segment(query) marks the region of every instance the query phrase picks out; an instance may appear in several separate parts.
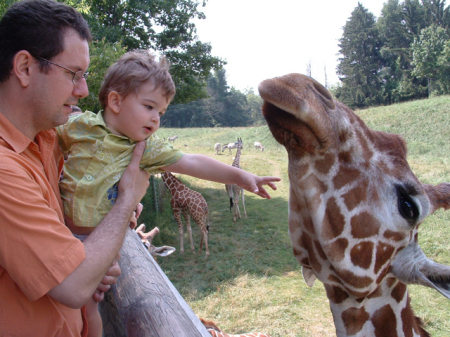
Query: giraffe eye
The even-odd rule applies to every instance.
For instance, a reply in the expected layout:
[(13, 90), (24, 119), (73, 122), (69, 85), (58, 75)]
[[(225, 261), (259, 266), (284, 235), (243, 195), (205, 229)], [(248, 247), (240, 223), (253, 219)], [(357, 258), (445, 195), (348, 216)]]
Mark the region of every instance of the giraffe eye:
[(416, 204), (413, 200), (403, 188), (399, 186), (397, 186), (398, 204), (398, 208), (401, 216), (407, 220), (408, 221), (412, 221), (416, 220), (419, 216), (419, 212), (418, 208)]

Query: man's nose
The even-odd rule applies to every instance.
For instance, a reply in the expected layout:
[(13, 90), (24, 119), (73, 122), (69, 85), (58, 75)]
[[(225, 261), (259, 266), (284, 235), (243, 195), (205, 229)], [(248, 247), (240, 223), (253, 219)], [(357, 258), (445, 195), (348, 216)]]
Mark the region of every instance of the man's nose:
[(89, 93), (89, 91), (86, 80), (87, 79), (83, 78), (79, 80), (77, 84), (74, 85), (74, 89), (73, 92), (74, 96), (80, 99), (81, 98), (87, 97)]

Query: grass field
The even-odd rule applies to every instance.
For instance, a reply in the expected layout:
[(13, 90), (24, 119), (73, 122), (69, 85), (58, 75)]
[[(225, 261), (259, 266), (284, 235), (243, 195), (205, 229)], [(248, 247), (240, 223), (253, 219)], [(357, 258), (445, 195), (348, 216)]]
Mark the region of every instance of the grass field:
[[(243, 138), (244, 146), (241, 157), (241, 168), (259, 175), (272, 175), (282, 177), (277, 191), (271, 191), (272, 200), (265, 200), (246, 192), (245, 198), (248, 217), (233, 223), (227, 196), (223, 185), (184, 176), (179, 177), (187, 186), (202, 193), (208, 203), (210, 211), (210, 226), (209, 241), (211, 256), (206, 260), (203, 254), (192, 254), (189, 249), (182, 256), (178, 251), (166, 258), (159, 258), (158, 263), (197, 315), (214, 321), (227, 333), (241, 333), (251, 331), (264, 331), (274, 336), (335, 336), (334, 326), (323, 286), (319, 281), (310, 289), (303, 280), (300, 268), (293, 256), (288, 233), (288, 197), (287, 156), (285, 150), (273, 140), (267, 126), (246, 128), (176, 129), (160, 128), (159, 137), (179, 136), (174, 145), (190, 153), (204, 154), (230, 165), (234, 158), (226, 152), (214, 155), (214, 144), (233, 142), (239, 137)], [(400, 134), (407, 140), (409, 151), (409, 162), (413, 170), (422, 182), (436, 184), (450, 180), (450, 127), (450, 96), (365, 110), (357, 112), (371, 128)], [(410, 286), (413, 309), (425, 322), (427, 330), (435, 337), (450, 336), (450, 302), (437, 292), (424, 287)], [(450, 229), (450, 212), (438, 211), (421, 225), (419, 240), (422, 248), (429, 257), (440, 263), (450, 264)], [(161, 211), (156, 216), (148, 205), (141, 219), (150, 228), (158, 226), (161, 232), (155, 241), (179, 248), (178, 229), (169, 206), (170, 194), (157, 178), (161, 197)], [(194, 222), (193, 228), (196, 250), (200, 241), (200, 231)], [(263, 153), (256, 151), (252, 145), (254, 141), (260, 141), (266, 149)], [(189, 247), (188, 239), (185, 235), (185, 247)]]

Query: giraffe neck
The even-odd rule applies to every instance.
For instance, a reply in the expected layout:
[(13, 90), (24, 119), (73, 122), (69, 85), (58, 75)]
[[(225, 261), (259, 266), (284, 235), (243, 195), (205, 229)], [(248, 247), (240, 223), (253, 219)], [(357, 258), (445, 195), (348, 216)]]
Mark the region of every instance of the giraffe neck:
[(406, 284), (399, 282), (396, 278), (392, 277), (385, 280), (375, 292), (362, 299), (355, 298), (344, 292), (341, 288), (329, 285), (324, 285), (330, 302), (330, 306), (335, 324), (337, 337), (352, 336), (386, 336), (399, 337), (403, 336), (420, 337), (429, 336), (422, 327), (422, 322), (414, 314), (412, 310)]
[(237, 149), (234, 161), (233, 160), (232, 166), (235, 167), (240, 168), (240, 163), (239, 165), (240, 160), (241, 148), (242, 147), (238, 146)]
[(164, 172), (163, 174), (162, 172), (162, 177), (166, 185), (173, 195), (176, 191), (181, 191), (185, 186), (174, 176), (169, 172)]

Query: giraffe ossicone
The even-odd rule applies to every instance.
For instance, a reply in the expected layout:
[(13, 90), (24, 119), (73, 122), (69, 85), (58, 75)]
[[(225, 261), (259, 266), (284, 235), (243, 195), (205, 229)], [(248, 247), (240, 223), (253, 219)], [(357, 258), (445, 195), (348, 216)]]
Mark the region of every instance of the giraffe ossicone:
[(399, 136), (369, 129), (353, 111), (332, 97), (328, 90), (312, 78), (297, 73), (266, 80), (259, 85), (259, 92), (264, 102), (262, 112), (275, 139), (286, 148), (288, 155), (288, 167), (290, 184), (289, 207), (289, 229), (294, 255), (302, 266), (305, 281), (312, 286), (316, 278), (324, 283), (334, 320), (337, 336), (429, 336), (420, 320), (413, 314), (406, 284), (418, 284), (433, 288), (450, 299), (450, 267), (433, 262), (425, 256), (418, 243), (418, 227), (425, 218), (439, 208), (450, 209), (450, 184), (444, 183), (434, 186), (421, 183), (410, 169), (406, 158), (407, 150), (405, 141)]

